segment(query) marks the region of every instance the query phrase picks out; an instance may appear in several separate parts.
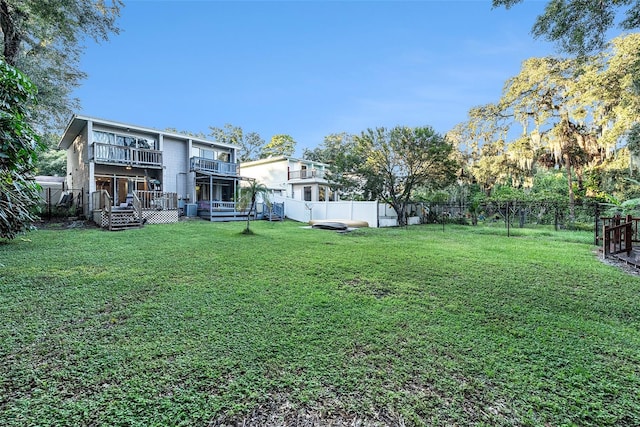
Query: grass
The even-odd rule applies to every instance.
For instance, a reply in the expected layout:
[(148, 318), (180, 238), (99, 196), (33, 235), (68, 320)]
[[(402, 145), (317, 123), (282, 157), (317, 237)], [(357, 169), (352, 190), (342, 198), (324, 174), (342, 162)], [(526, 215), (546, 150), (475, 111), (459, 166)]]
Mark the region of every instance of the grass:
[(186, 222), (115, 233), (92, 229), (36, 231), (0, 247), (0, 423), (4, 426), (102, 425), (135, 426), (201, 425), (467, 425), (596, 426), (640, 425), (640, 279), (596, 260), (591, 233), (512, 229), (508, 238), (504, 229), (430, 225), (396, 229), (365, 229), (346, 234), (301, 228), (297, 223), (252, 222), (253, 235), (242, 235), (243, 223)]

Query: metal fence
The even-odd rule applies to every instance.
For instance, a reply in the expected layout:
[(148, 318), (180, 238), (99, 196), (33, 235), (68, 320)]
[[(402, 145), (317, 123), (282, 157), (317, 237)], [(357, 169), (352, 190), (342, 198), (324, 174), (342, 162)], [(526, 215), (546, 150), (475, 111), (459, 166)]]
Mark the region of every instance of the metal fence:
[(556, 230), (563, 229), (569, 229), (594, 230), (597, 226), (599, 219), (602, 210), (597, 203), (587, 202), (576, 205), (574, 217), (572, 221), (568, 206), (562, 203), (544, 202), (503, 201), (483, 203), (475, 206), (464, 203), (424, 203), (428, 208), (423, 223), (451, 223), (492, 225), (519, 228), (542, 225), (553, 226)]
[(68, 189), (46, 187), (41, 190), (41, 201), (38, 206), (40, 217), (44, 219), (75, 217), (79, 217), (84, 215), (84, 206), (87, 201), (83, 188), (77, 189)]

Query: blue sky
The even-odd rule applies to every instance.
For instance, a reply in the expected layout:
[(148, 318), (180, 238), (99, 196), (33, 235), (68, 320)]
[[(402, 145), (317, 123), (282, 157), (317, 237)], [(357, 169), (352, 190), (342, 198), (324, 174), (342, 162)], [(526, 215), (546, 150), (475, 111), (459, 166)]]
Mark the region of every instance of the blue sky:
[(517, 74), (524, 58), (555, 54), (555, 47), (529, 34), (535, 18), (543, 9), (547, 1), (527, 1), (509, 10), (491, 8), (491, 1), (232, 1), (138, 1), (127, 1), (119, 21), (122, 33), (101, 44), (88, 43), (80, 66), (89, 76), (74, 94), (81, 101), (81, 114), (153, 128), (209, 133), (209, 126), (222, 127), (226, 122), (243, 128), (244, 132), (258, 132), (266, 142), (275, 134), (290, 134), (297, 142), (296, 156), (304, 149), (319, 146), (327, 134), (343, 132), (359, 133), (367, 128), (428, 125), (443, 134), (465, 119), (469, 108), (498, 100), (505, 80)]

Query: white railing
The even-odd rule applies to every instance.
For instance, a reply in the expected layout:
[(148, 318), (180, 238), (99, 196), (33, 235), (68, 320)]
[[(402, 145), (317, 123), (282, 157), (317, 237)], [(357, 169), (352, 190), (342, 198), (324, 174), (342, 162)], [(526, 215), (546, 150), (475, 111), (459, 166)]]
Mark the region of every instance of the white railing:
[(307, 169), (302, 170), (288, 171), (288, 180), (297, 179), (324, 178), (325, 172), (320, 170), (312, 169), (311, 170)]
[(205, 172), (216, 173), (223, 175), (230, 175), (234, 176), (237, 175), (237, 169), (238, 165), (235, 163), (225, 162), (217, 160), (206, 159), (201, 157), (192, 157), (190, 160), (190, 170), (198, 172), (199, 171)]
[(236, 203), (231, 201), (198, 201), (198, 210), (225, 211), (236, 211)]
[(177, 193), (167, 193), (159, 191), (136, 191), (137, 196), (139, 197), (142, 205), (142, 209), (149, 210), (173, 210), (178, 209), (178, 202)]
[(93, 143), (93, 153), (94, 161), (103, 163), (118, 164), (134, 166), (162, 167), (162, 152), (155, 150), (140, 149), (136, 148), (100, 143)]

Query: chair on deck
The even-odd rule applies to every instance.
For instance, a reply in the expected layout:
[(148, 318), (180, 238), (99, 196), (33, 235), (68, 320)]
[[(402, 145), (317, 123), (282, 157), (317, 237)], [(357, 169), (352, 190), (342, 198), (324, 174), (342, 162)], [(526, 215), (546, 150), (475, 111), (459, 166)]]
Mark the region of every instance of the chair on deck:
[(126, 208), (133, 207), (133, 194), (131, 193), (129, 193), (126, 198), (125, 202), (120, 204), (119, 207), (122, 208)]

